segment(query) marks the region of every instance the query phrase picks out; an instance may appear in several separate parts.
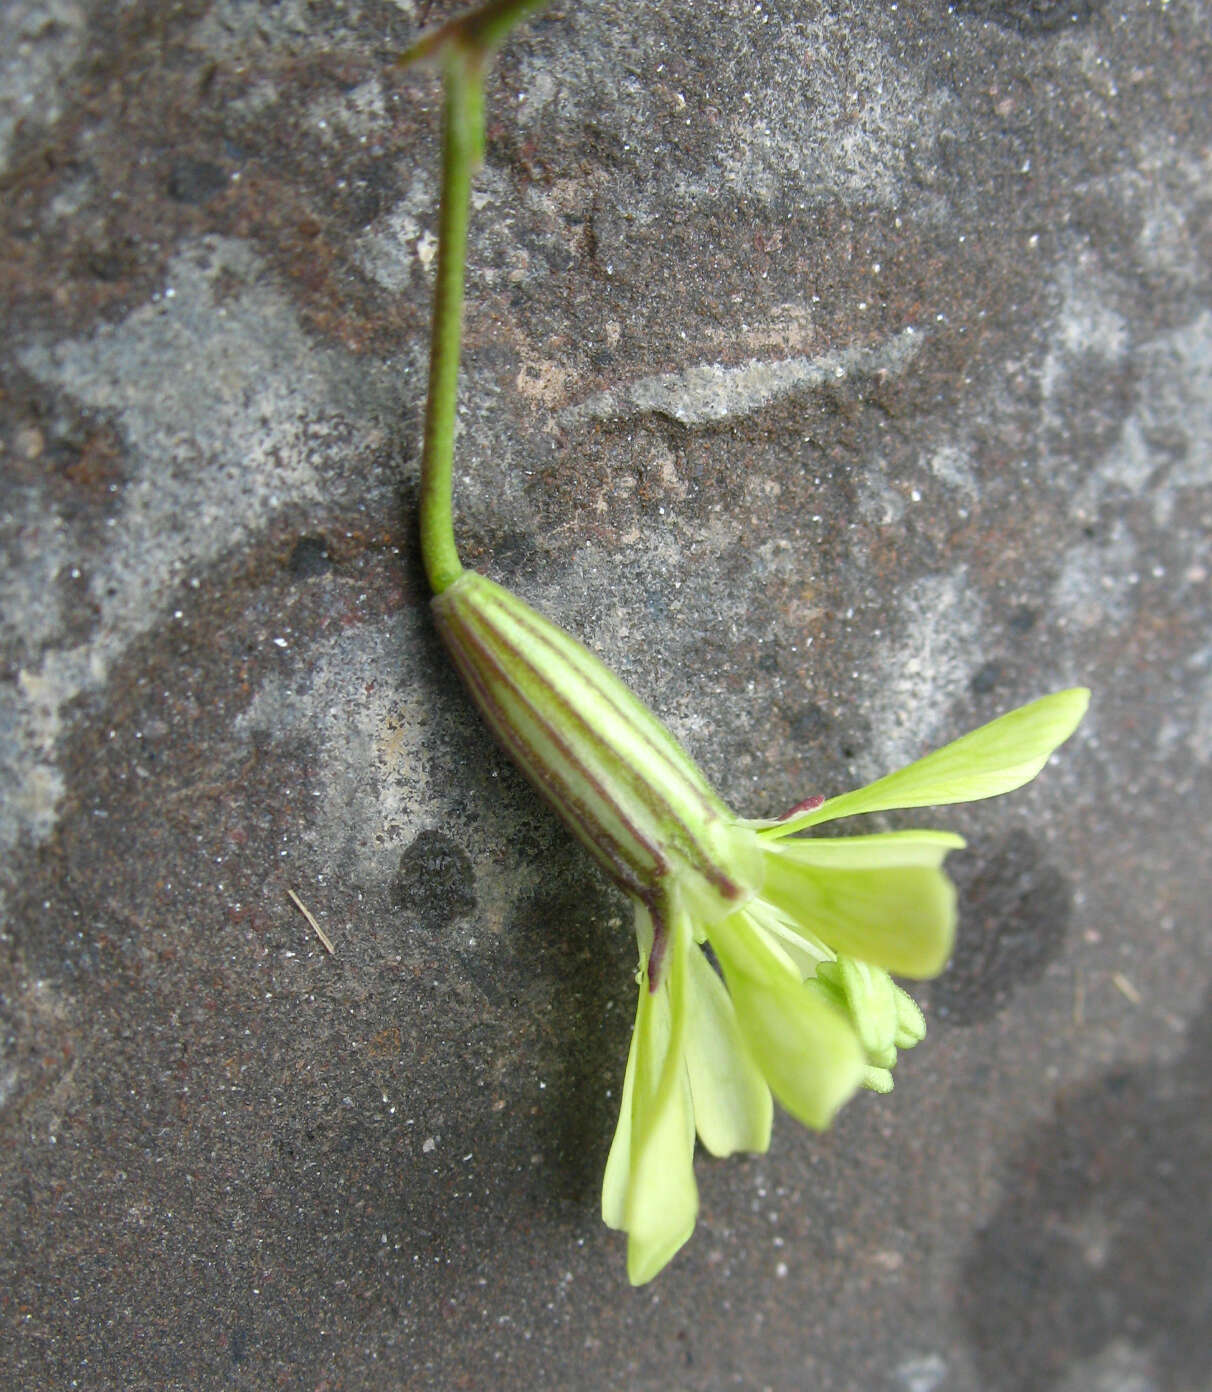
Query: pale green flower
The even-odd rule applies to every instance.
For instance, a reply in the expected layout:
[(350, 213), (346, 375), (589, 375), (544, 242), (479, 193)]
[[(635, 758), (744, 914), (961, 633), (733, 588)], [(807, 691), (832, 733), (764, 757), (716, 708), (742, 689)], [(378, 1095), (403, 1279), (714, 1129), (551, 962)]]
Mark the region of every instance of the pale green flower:
[[(432, 600), (439, 631), (483, 716), (522, 769), (636, 906), (639, 995), (616, 1132), (603, 1181), (603, 1217), (628, 1236), (628, 1276), (635, 1285), (648, 1281), (670, 1260), (694, 1230), (698, 1202), (693, 1170), (695, 1136), (715, 1156), (768, 1148), (774, 1099), (804, 1124), (822, 1129), (859, 1086), (889, 1092), (897, 1051), (920, 1041), (926, 1030), (920, 1010), (889, 973), (922, 980), (940, 972), (950, 954), (955, 924), (955, 891), (941, 864), (962, 838), (937, 830), (900, 831), (813, 840), (798, 835), (823, 823), (861, 813), (967, 801), (1007, 792), (1030, 780), (1079, 723), (1089, 699), (1084, 688), (1062, 691), (1014, 711), (876, 783), (831, 799), (812, 799), (776, 822), (739, 818), (730, 812), (668, 730), (589, 651), (509, 592), (465, 570)], [(709, 945), (723, 976), (703, 951)]]
[(417, 44), (401, 61), (432, 57), (444, 71), (443, 172), (420, 506), (421, 548), (438, 628), (473, 698), (507, 750), (636, 907), (639, 997), (618, 1122), (603, 1181), (605, 1222), (628, 1233), (628, 1276), (636, 1285), (650, 1280), (686, 1242), (696, 1222), (695, 1137), (714, 1155), (768, 1148), (774, 1099), (808, 1125), (822, 1129), (859, 1086), (889, 1092), (897, 1053), (925, 1036), (922, 1014), (889, 973), (924, 979), (942, 970), (954, 934), (955, 894), (941, 864), (961, 838), (937, 831), (902, 831), (823, 840), (798, 840), (799, 833), (842, 816), (991, 797), (1029, 781), (1082, 718), (1089, 694), (1079, 688), (1044, 698), (861, 790), (803, 803), (780, 821), (752, 821), (732, 815), (670, 733), (591, 653), (507, 591), (462, 567), (453, 531), (451, 490), (470, 180), (483, 149), (483, 73), (491, 52), (518, 20), (540, 8), (544, 0), (492, 0)]

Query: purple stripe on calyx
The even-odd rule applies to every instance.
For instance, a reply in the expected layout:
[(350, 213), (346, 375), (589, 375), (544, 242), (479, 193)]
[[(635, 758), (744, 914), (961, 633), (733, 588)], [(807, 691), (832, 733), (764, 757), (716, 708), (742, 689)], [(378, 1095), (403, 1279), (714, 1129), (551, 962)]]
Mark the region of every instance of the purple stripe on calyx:
[[(666, 781), (680, 783), (685, 799), (697, 804), (708, 823), (726, 814), (689, 759), (676, 763), (669, 753), (598, 678), (604, 674), (612, 685), (614, 680), (594, 656), (556, 629), (574, 651), (569, 655), (550, 635), (551, 626), (521, 601), (470, 572), (435, 604), (441, 632), (465, 675), (477, 664), (476, 702), (495, 712), (494, 729), (560, 811), (583, 808), (580, 799), (560, 798), (556, 788), (566, 786), (542, 756), (513, 729), (511, 718), (490, 692), (496, 683), (511, 692), (546, 731), (553, 745), (650, 854), (655, 851), (648, 839), (639, 834), (618, 798), (592, 769), (609, 763), (613, 754), (609, 741), (588, 721), (564, 684), (551, 681), (546, 668), (503, 629), (512, 626), (551, 657), (550, 667), (564, 670), (585, 693), (587, 704), (597, 700), (668, 773)], [(665, 822), (665, 835), (724, 898), (738, 898), (742, 889), (714, 863), (660, 784), (621, 761), (617, 769), (624, 787), (638, 796), (647, 821)], [(592, 745), (590, 764), (576, 757), (566, 740), (556, 733), (560, 723), (573, 725)], [(649, 875), (667, 868), (664, 857), (654, 853), (655, 866), (643, 868)], [(546, 694), (547, 702), (537, 702), (527, 684)], [(579, 816), (574, 827), (585, 838), (588, 830)], [(625, 881), (623, 887), (634, 894), (639, 886)], [(553, 722), (547, 704), (563, 719)], [(457, 660), (461, 649), (466, 651), (467, 663)], [(506, 662), (524, 670), (510, 673)], [(599, 845), (598, 837), (589, 836), (591, 844)]]
[[(571, 791), (560, 792), (569, 786), (559, 779), (550, 763), (543, 760), (523, 737), (492, 694), (492, 687), (472, 661), (466, 649), (452, 647), (453, 661), (494, 733), (515, 761), (611, 875), (629, 893), (640, 896), (646, 885), (637, 873), (626, 873), (631, 863), (623, 851), (623, 843), (604, 828), (599, 820)], [(668, 869), (655, 846), (637, 832), (613, 801), (603, 791), (603, 800), (615, 808), (620, 822), (634, 832), (634, 841), (651, 855), (653, 864), (647, 873), (655, 877)], [(577, 766), (562, 741), (553, 740), (570, 765)], [(598, 787), (588, 775), (585, 781)]]

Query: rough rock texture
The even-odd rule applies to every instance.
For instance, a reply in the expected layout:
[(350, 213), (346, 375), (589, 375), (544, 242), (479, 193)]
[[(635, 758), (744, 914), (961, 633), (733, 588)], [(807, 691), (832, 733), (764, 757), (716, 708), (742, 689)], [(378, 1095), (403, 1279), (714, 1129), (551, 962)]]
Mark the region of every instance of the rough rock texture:
[[(492, 83), (488, 160), (476, 192), (457, 506), (465, 554), (591, 643), (666, 716), (736, 806), (757, 815), (854, 784), (1049, 688), (1084, 680), (1097, 692), (1088, 722), (1036, 786), (939, 819), (972, 839), (957, 862), (965, 933), (950, 972), (923, 994), (932, 1026), (887, 1098), (859, 1097), (823, 1138), (780, 1119), (769, 1156), (701, 1165), (702, 1217), (696, 1239), (654, 1286), (633, 1293), (595, 1207), (628, 1036), (634, 959), (625, 908), (490, 744), (434, 642), (413, 538), (417, 443), (434, 241), (437, 89), (433, 77), (390, 67), (426, 18), (410, 0), (17, 0), (0, 8), (0, 1096), (0, 1385), (17, 1389), (816, 1389), (820, 1392), (1186, 1392), (1211, 1386), (1208, 811), (1212, 774), (1212, 7), (1207, 0), (746, 0), (560, 3), (511, 42)], [(334, 942), (329, 956), (286, 892), (293, 889)]]

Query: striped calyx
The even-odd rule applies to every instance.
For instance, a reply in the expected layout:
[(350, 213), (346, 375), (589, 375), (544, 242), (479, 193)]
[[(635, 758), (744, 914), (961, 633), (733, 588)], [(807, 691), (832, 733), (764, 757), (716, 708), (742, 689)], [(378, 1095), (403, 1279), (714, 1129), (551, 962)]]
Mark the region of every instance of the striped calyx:
[(589, 650), (507, 590), (475, 572), (466, 572), (431, 601), (438, 631), (478, 708), (508, 753), (617, 884), (650, 910), (654, 925), (653, 967), (659, 956), (670, 897), (674, 890), (702, 922), (711, 922), (736, 909), (760, 888), (764, 869), (757, 835), (734, 819), (671, 733)]

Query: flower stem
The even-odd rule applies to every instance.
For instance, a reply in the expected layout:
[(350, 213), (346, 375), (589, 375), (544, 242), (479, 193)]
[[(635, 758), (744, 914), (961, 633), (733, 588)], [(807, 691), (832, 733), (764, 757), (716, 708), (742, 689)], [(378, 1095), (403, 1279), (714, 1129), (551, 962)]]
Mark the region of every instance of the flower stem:
[(443, 60), (445, 93), (443, 127), (442, 179), (436, 281), (431, 336), (430, 368), (421, 473), (420, 525), (422, 558), (432, 590), (440, 594), (462, 574), (452, 521), (452, 474), (471, 179), (482, 158), (484, 138), (484, 69), (490, 53), (512, 26), (547, 0), (496, 0), (422, 41), (401, 62), (434, 54)]
[(436, 281), (431, 338), (430, 368), (422, 463), (420, 517), (422, 557), (432, 589), (439, 594), (462, 574), (452, 523), (452, 475), (471, 177), (480, 157), (483, 139), (483, 79), (478, 57), (453, 48), (446, 61), (443, 136), (443, 163)]
[(439, 594), (462, 574), (452, 523), (452, 473), (471, 176), (480, 156), (483, 134), (483, 82), (479, 59), (456, 48), (450, 51), (446, 60), (442, 182), (436, 281), (431, 337), (430, 368), (421, 477), (420, 521), (422, 556), (431, 587)]

